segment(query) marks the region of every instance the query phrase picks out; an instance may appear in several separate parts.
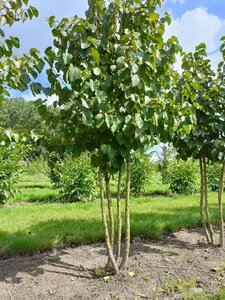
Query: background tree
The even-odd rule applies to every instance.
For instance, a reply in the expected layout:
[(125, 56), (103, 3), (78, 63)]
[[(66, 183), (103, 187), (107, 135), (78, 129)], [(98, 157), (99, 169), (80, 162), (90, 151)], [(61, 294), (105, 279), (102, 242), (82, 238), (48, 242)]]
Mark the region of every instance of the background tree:
[(186, 124), (183, 131), (177, 130), (173, 138), (174, 145), (179, 154), (182, 158), (193, 157), (199, 159), (200, 165), (201, 188), (200, 205), (200, 209), (201, 221), (203, 225), (208, 242), (214, 245), (215, 239), (213, 229), (211, 224), (208, 199), (208, 194), (207, 171), (208, 160), (215, 161), (223, 161), (224, 157), (223, 149), (224, 141), (224, 119), (223, 115), (224, 107), (224, 101), (221, 101), (221, 93), (218, 87), (218, 81), (215, 74), (212, 70), (209, 59), (207, 57), (205, 44), (197, 45), (195, 53), (184, 54), (182, 66), (183, 71), (181, 76), (178, 81), (177, 85), (178, 94), (181, 101), (188, 111), (191, 105), (195, 113), (190, 114), (188, 117), (184, 117), (182, 121)]
[(131, 194), (135, 196), (140, 196), (141, 194), (144, 190), (146, 186), (150, 181), (154, 170), (154, 166), (150, 159), (151, 159), (151, 155), (144, 153), (136, 152), (131, 154)]
[(7, 98), (2, 106), (1, 110), (0, 121), (0, 126), (6, 129), (17, 129), (15, 130), (29, 129), (31, 130), (44, 125), (41, 124), (41, 119), (36, 107), (34, 106), (34, 102), (30, 101), (26, 101), (22, 98)]
[[(143, 148), (150, 143), (156, 133), (165, 129), (161, 121), (158, 127), (159, 119), (165, 117), (164, 110), (165, 104), (162, 95), (169, 87), (172, 74), (172, 65), (175, 61), (175, 54), (177, 50), (177, 40), (173, 37), (166, 42), (162, 41), (165, 25), (171, 21), (168, 15), (160, 16), (157, 12), (157, 4), (161, 5), (161, 1), (113, 1), (109, 3), (105, 1), (89, 1), (89, 9), (86, 15), (86, 19), (75, 17), (71, 19), (63, 19), (60, 23), (52, 16), (49, 21), (54, 37), (54, 47), (47, 48), (45, 52), (48, 65), (47, 73), (52, 92), (48, 88), (48, 94), (55, 93), (59, 99), (53, 105), (60, 108), (59, 114), (49, 111), (46, 104), (41, 99), (36, 102), (39, 107), (39, 111), (46, 121), (54, 130), (53, 143), (60, 141), (61, 145), (69, 151), (78, 154), (85, 150), (91, 152), (93, 165), (98, 166), (102, 216), (107, 250), (110, 263), (116, 273), (126, 265), (130, 248), (130, 229), (129, 206), (131, 170), (131, 152)], [(121, 168), (126, 161), (125, 234), (125, 249), (123, 257), (119, 264), (121, 228), (121, 210), (120, 206), (121, 176)], [(114, 172), (119, 172), (118, 181), (117, 208), (118, 232), (116, 259), (113, 255), (114, 223), (111, 200), (110, 185), (110, 175)], [(109, 217), (110, 222), (108, 227), (104, 203), (104, 194), (103, 177), (105, 181), (107, 194)]]
[(167, 169), (164, 175), (164, 182), (168, 184), (170, 189), (173, 193), (182, 194), (193, 194), (197, 192), (198, 192), (198, 186), (199, 182), (197, 174), (198, 169), (196, 163), (189, 159), (189, 160), (186, 161), (174, 159), (168, 163)]

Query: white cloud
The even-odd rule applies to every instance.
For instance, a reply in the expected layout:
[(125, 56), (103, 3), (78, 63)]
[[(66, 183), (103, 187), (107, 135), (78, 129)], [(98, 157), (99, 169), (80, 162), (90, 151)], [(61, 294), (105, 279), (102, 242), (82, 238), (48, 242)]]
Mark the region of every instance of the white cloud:
[(206, 43), (208, 54), (214, 53), (209, 57), (211, 58), (213, 67), (215, 67), (219, 61), (219, 57), (220, 55), (218, 51), (220, 43), (219, 41), (220, 37), (224, 34), (225, 30), (225, 20), (220, 19), (219, 17), (208, 12), (205, 8), (200, 7), (193, 10), (188, 10), (180, 17), (172, 20), (172, 22), (170, 26), (166, 28), (166, 32), (165, 37), (167, 38), (173, 35), (177, 36), (179, 40), (181, 45), (186, 52), (194, 51), (195, 47), (202, 42)]
[(171, 24), (166, 30), (166, 37), (173, 35), (177, 36), (181, 44), (185, 51), (193, 51), (196, 45), (202, 42), (206, 43), (208, 51), (211, 52), (215, 51), (218, 47), (219, 41), (218, 35), (225, 27), (225, 20), (221, 20), (218, 16), (211, 14), (204, 8), (200, 7), (190, 11), (186, 11), (180, 18), (173, 19)]
[(24, 23), (15, 23), (11, 28), (7, 28), (6, 33), (10, 35), (19, 37), (21, 42), (21, 49), (18, 51), (27, 52), (31, 48), (36, 48), (40, 50), (43, 50), (51, 44), (52, 38), (51, 31), (46, 20), (50, 16), (54, 15), (58, 19), (65, 17), (71, 17), (75, 15), (84, 16), (85, 12), (87, 8), (87, 0), (81, 0), (77, 1), (71, 0), (46, 0), (42, 1), (38, 0), (30, 0), (28, 4), (35, 6), (39, 11), (39, 17), (30, 21)]

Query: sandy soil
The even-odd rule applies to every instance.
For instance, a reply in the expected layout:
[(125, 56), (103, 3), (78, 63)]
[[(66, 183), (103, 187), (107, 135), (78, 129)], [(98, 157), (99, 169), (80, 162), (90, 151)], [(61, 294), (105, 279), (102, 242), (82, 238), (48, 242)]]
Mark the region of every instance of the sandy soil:
[[(106, 251), (102, 243), (59, 250), (54, 250), (53, 252), (23, 257), (16, 257), (0, 261), (0, 300), (6, 300), (10, 299), (14, 300), (69, 299), (153, 299), (183, 299), (184, 292), (192, 293), (201, 291), (214, 292), (225, 284), (225, 251), (217, 247), (213, 248), (205, 245), (205, 241), (201, 228), (191, 230), (182, 230), (176, 233), (165, 236), (162, 241), (135, 239), (132, 244), (129, 268), (125, 270), (118, 276), (98, 277), (102, 273), (98, 266), (103, 266), (106, 262)], [(190, 282), (186, 287), (184, 282)]]

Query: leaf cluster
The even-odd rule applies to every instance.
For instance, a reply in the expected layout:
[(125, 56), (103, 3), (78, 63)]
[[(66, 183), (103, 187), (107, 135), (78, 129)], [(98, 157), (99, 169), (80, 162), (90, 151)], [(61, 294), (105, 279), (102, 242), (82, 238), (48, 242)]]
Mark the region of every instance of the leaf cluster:
[(36, 102), (40, 113), (48, 124), (54, 128), (55, 139), (68, 146), (75, 154), (87, 150), (93, 153), (92, 161), (96, 163), (110, 161), (116, 167), (128, 156), (130, 151), (142, 148), (149, 144), (158, 132), (168, 131), (167, 123), (170, 119), (165, 110), (166, 102), (164, 95), (169, 88), (173, 71), (171, 66), (175, 61), (175, 54), (179, 49), (177, 39), (173, 37), (165, 43), (163, 39), (166, 24), (171, 23), (168, 14), (161, 16), (157, 11), (157, 1), (113, 1), (109, 3), (105, 1), (90, 1), (90, 6), (85, 19), (76, 17), (69, 19), (65, 18), (59, 23), (54, 17), (50, 17), (49, 21), (54, 39), (54, 46), (46, 49), (45, 54), (45, 60), (48, 64), (47, 75), (51, 88), (44, 91), (48, 95), (55, 93), (59, 99), (54, 103), (54, 107), (59, 107), (59, 114), (49, 110), (46, 104), (41, 99)]

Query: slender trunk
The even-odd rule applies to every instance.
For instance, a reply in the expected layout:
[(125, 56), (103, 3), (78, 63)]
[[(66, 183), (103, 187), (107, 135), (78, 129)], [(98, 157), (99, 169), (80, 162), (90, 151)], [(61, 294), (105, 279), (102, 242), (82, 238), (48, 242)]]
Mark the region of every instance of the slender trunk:
[(117, 193), (117, 228), (118, 226), (117, 233), (117, 242), (116, 257), (116, 261), (117, 263), (120, 257), (121, 247), (121, 233), (122, 229), (121, 212), (121, 194), (122, 176), (122, 167), (120, 167), (118, 176)]
[(106, 193), (107, 197), (108, 207), (109, 220), (110, 228), (110, 241), (112, 249), (113, 251), (114, 247), (114, 218), (112, 205), (111, 190), (110, 185), (110, 181), (109, 166), (107, 162), (107, 165), (105, 175)]
[(118, 265), (115, 260), (113, 254), (113, 253), (110, 241), (108, 226), (106, 216), (104, 204), (104, 197), (103, 178), (103, 174), (101, 164), (99, 167), (99, 185), (100, 191), (101, 209), (102, 217), (104, 229), (105, 241), (108, 255), (108, 259), (109, 259), (112, 266), (116, 274), (119, 274), (119, 270)]
[(200, 199), (200, 213), (201, 223), (203, 227), (208, 244), (210, 244), (210, 237), (209, 232), (206, 225), (205, 221), (204, 204), (204, 198), (205, 194), (204, 185), (204, 179), (203, 162), (202, 157), (199, 158), (200, 166), (200, 174), (201, 182)]
[(223, 208), (223, 198), (224, 184), (225, 166), (225, 162), (223, 162), (223, 164), (221, 172), (219, 184), (218, 191), (218, 200), (219, 208), (220, 226), (220, 238), (219, 243), (221, 247), (224, 247), (224, 225)]
[(126, 182), (126, 190), (125, 209), (125, 246), (123, 258), (121, 263), (120, 268), (122, 268), (126, 266), (128, 260), (130, 249), (130, 215), (129, 208), (130, 192), (131, 174), (131, 162), (130, 153), (127, 159)]
[(207, 169), (205, 156), (203, 156), (203, 164), (204, 182), (205, 200), (205, 209), (207, 221), (208, 231), (209, 231), (210, 239), (213, 246), (215, 244), (214, 233), (211, 223), (209, 208), (208, 197), (208, 188), (207, 173)]

